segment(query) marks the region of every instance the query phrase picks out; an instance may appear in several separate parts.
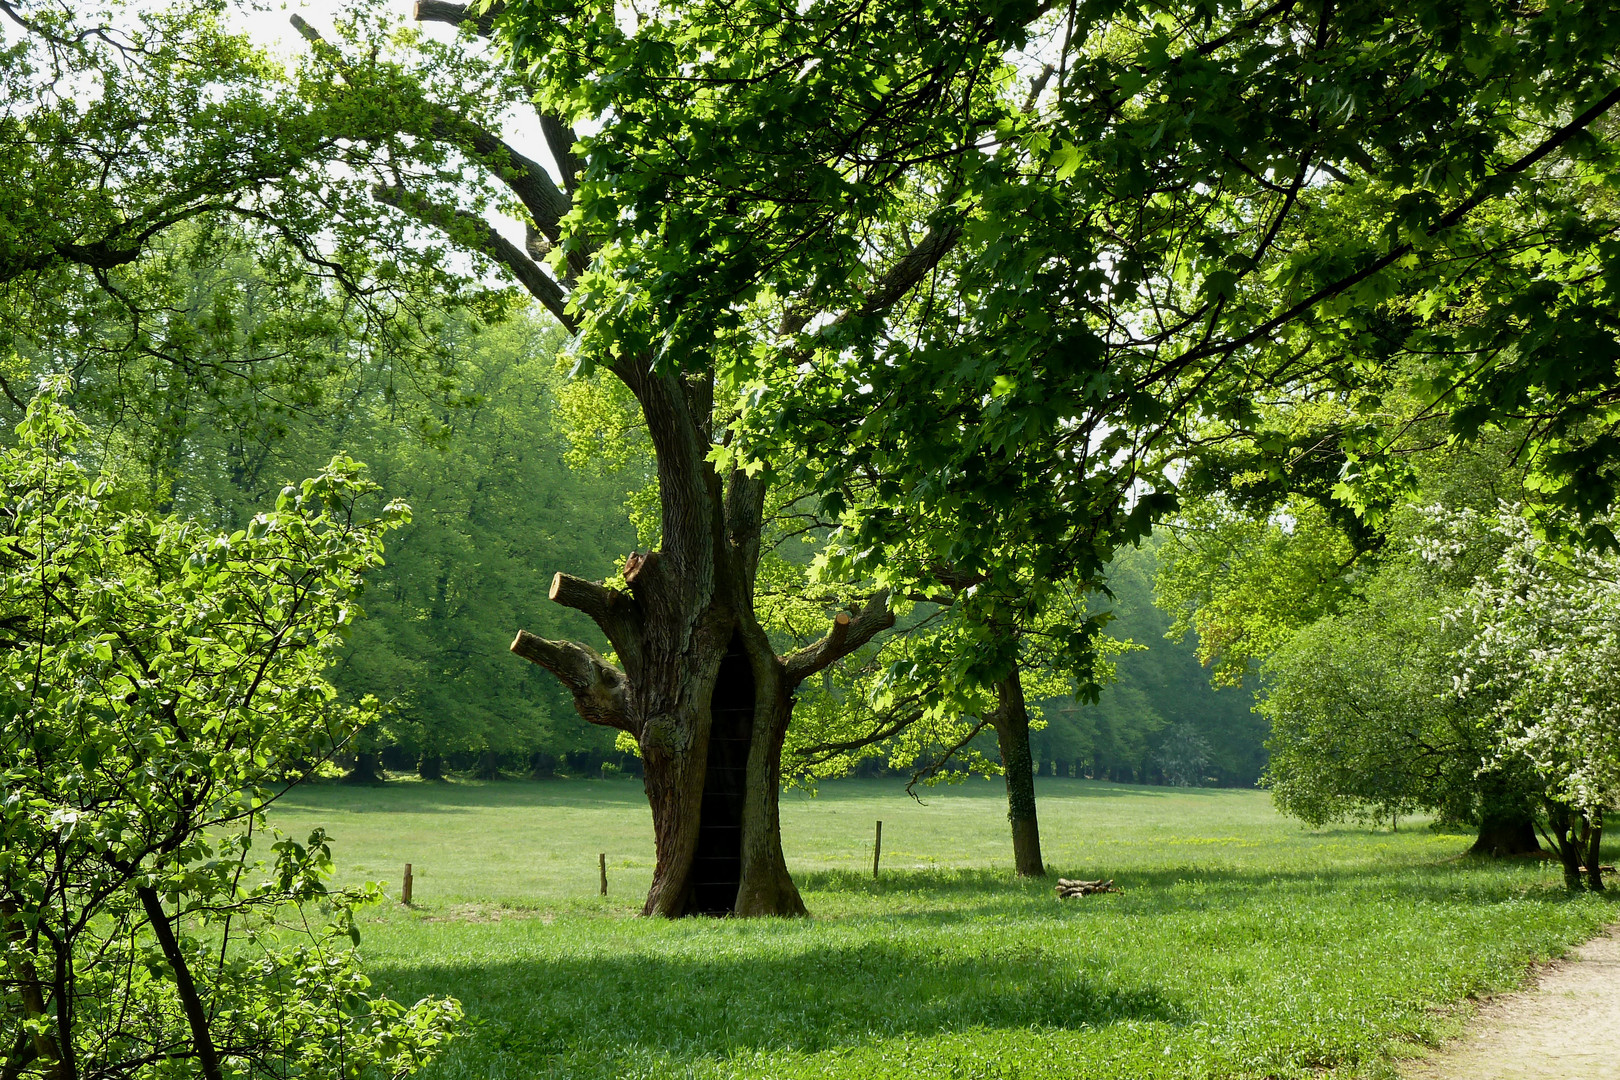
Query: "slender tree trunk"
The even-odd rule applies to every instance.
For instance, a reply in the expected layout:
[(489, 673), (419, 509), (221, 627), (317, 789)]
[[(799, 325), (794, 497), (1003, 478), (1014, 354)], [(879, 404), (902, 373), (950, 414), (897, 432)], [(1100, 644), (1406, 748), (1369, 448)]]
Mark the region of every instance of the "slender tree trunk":
[(424, 753), (419, 756), (417, 767), (417, 773), (420, 779), (436, 781), (444, 779), (442, 755)]
[[(18, 948), (17, 977), (15, 981), (22, 1001), (24, 1016), (34, 1020), (44, 1020), (47, 1015), (46, 1004), (41, 988), (42, 984), (27, 945), (27, 933), (18, 917), (18, 908), (9, 901), (0, 901), (0, 922), (3, 922), (5, 935)], [(46, 1027), (33, 1034), (28, 1054), (21, 1045), (14, 1050), (8, 1063), (8, 1072), (12, 1062), (23, 1062), (18, 1067), (17, 1072), (35, 1057), (47, 1063), (46, 1074), (56, 1080), (65, 1076), (59, 1045)]]
[(1017, 667), (1007, 677), (996, 684), (997, 704), (992, 719), (1002, 759), (1008, 799), (1008, 816), (1011, 827), (1016, 872), (1020, 876), (1044, 877), (1046, 871), (1042, 860), (1034, 784), (1034, 771), (1029, 739), (1029, 716)]
[(1602, 810), (1593, 812), (1589, 819), (1585, 860), (1587, 889), (1594, 892), (1602, 892), (1606, 889), (1602, 879), (1601, 860), (1601, 841), (1603, 829), (1603, 821)]
[(192, 977), (189, 965), (155, 890), (148, 886), (137, 886), (135, 890), (148, 916), (149, 923), (172, 970), (175, 988), (190, 1030), (198, 1064), (205, 1080), (223, 1080), (217, 1051), (214, 1045), (206, 1011)]

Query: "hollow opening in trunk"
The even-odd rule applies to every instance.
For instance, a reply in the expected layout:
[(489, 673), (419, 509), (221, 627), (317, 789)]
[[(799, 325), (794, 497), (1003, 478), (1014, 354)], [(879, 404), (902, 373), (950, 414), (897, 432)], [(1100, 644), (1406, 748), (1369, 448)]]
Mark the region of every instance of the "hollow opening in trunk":
[(723, 915), (734, 910), (741, 878), (741, 843), (747, 767), (755, 703), (755, 684), (751, 665), (740, 636), (735, 634), (721, 664), (711, 702), (712, 717), (698, 837), (691, 872), (693, 913)]

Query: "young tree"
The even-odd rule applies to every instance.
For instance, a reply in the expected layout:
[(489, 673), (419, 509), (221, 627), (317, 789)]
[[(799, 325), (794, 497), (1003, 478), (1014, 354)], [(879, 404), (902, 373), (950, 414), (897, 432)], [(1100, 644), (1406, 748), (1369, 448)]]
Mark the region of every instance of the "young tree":
[[(4, 957), (0, 1043), (6, 1077), (164, 1077), (178, 1070), (211, 1079), (299, 1074), (405, 1076), (423, 1065), (450, 1034), (460, 1013), (455, 1002), (426, 1000), (408, 1008), (370, 991), (348, 939), (358, 940), (353, 910), (378, 895), (374, 887), (331, 892), (321, 882), (331, 863), (324, 833), (303, 845), (268, 831), (263, 812), (296, 762), (329, 753), (352, 737), (361, 716), (339, 705), (323, 676), (335, 643), (355, 617), (362, 574), (380, 564), (381, 536), (407, 516), (400, 506), (371, 521), (355, 515), (355, 500), (367, 490), (353, 462), (340, 458), (233, 534), (216, 533), (184, 519), (145, 513), (113, 476), (82, 469), (72, 454), (86, 430), (60, 405), (60, 384), (33, 401), (13, 448), (0, 453), (0, 629), (6, 640), (0, 716), (0, 948)], [(270, 865), (255, 860), (253, 844), (269, 839)], [(330, 919), (308, 921), (320, 906)]]

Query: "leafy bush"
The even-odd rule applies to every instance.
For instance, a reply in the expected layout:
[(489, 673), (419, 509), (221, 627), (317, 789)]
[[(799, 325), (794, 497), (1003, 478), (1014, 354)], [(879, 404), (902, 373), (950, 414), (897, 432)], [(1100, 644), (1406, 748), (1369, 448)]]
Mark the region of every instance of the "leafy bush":
[(339, 707), (324, 674), (332, 648), (353, 621), (363, 573), (380, 564), (383, 534), (408, 518), (407, 508), (392, 504), (374, 521), (356, 516), (356, 499), (370, 490), (356, 463), (340, 457), (233, 536), (209, 533), (181, 518), (147, 513), (111, 477), (93, 475), (71, 456), (81, 425), (60, 403), (60, 384), (32, 402), (14, 448), (0, 453), (0, 729), (0, 996), (0, 1047), (6, 1077), (258, 1077), (407, 1075), (448, 1038), (460, 1014), (457, 1002), (428, 999), (409, 1007), (372, 993), (356, 959), (355, 908), (380, 894), (375, 886), (328, 891), (329, 847), (321, 830), (300, 843), (267, 830), (262, 809), (286, 789), (283, 778), (345, 746), (364, 718), (359, 709)]

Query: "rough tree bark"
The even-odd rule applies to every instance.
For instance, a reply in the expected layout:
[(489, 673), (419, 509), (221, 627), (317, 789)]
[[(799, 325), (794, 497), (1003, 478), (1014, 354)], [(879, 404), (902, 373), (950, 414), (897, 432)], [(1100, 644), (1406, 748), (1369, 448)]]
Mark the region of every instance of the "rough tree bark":
[(511, 650), (552, 672), (569, 688), (584, 719), (631, 733), (642, 751), (645, 786), (653, 816), (657, 863), (643, 914), (673, 916), (692, 914), (797, 915), (806, 911), (782, 855), (779, 816), (780, 758), (797, 685), (893, 624), (885, 596), (875, 597), (859, 614), (839, 613), (822, 641), (787, 656), (777, 656), (754, 615), (753, 586), (758, 557), (764, 485), (737, 473), (724, 490), (701, 456), (694, 415), (663, 407), (647, 411), (660, 419), (655, 432), (663, 506), (663, 549), (629, 556), (624, 567), (629, 594), (559, 573), (553, 581), (550, 599), (589, 615), (607, 635), (619, 663), (611, 663), (585, 646), (518, 633)]
[(555, 674), (571, 692), (583, 719), (630, 733), (641, 747), (645, 786), (653, 816), (657, 863), (643, 914), (675, 917), (687, 914), (798, 915), (806, 912), (782, 855), (779, 816), (780, 758), (797, 685), (894, 624), (885, 593), (874, 597), (858, 615), (840, 611), (824, 639), (788, 656), (777, 656), (755, 615), (754, 588), (760, 550), (766, 482), (737, 470), (722, 479), (709, 462), (712, 386), (704, 379), (657, 373), (647, 357), (636, 357), (612, 369), (640, 401), (655, 453), (661, 504), (662, 549), (645, 554), (632, 553), (623, 566), (629, 593), (560, 573), (553, 580), (550, 599), (588, 615), (606, 635), (617, 660), (611, 663), (584, 645), (518, 633), (511, 650)]
[(1482, 813), (1477, 839), (1469, 850), (1470, 854), (1501, 858), (1543, 853), (1536, 834), (1534, 818), (1531, 813), (1511, 811), (1495, 812), (1488, 810)]
[(1008, 816), (1011, 827), (1016, 873), (1020, 876), (1041, 877), (1046, 873), (1041, 853), (1032, 757), (1029, 738), (1029, 718), (1019, 671), (1016, 665), (1009, 675), (996, 683), (997, 704), (991, 716), (991, 725), (996, 733), (1004, 770), (1008, 801)]

